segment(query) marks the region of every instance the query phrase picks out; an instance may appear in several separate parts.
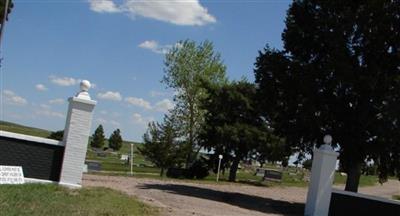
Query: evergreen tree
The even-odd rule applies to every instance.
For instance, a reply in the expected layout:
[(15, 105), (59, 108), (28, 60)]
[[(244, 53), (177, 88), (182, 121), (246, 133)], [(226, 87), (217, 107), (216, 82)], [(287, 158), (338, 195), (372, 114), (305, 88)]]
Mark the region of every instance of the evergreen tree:
[(97, 128), (92, 136), (92, 140), (90, 144), (91, 147), (97, 148), (101, 148), (103, 147), (105, 143), (105, 139), (104, 130), (101, 124), (97, 127)]
[(144, 145), (138, 150), (146, 159), (150, 161), (158, 167), (161, 168), (160, 176), (164, 176), (164, 171), (165, 169), (175, 165), (180, 165), (184, 160), (184, 156), (182, 147), (181, 142), (178, 138), (178, 130), (175, 119), (166, 115), (162, 124), (154, 122), (149, 123), (147, 132), (143, 135)]
[(116, 151), (118, 151), (122, 146), (123, 140), (120, 134), (120, 130), (118, 129), (117, 129), (110, 135), (109, 140), (109, 147)]
[(314, 0), (294, 0), (288, 11), (286, 19), (286, 27), (282, 35), (285, 48), (281, 51), (266, 47), (257, 58), (255, 72), (260, 101), (263, 105), (264, 116), (273, 126), (275, 133), (284, 138), (296, 151), (311, 152), (315, 145), (321, 145), (324, 134), (331, 134), (333, 138), (333, 145), (339, 147), (341, 164), (347, 173), (346, 190), (357, 191), (360, 177), (362, 164), (368, 159), (372, 159), (379, 165), (380, 181), (386, 180), (388, 175), (396, 173), (400, 178), (400, 149), (399, 144), (400, 108), (400, 4), (399, 0), (389, 1), (336, 1)]
[(60, 131), (51, 132), (51, 133), (48, 137), (49, 139), (53, 139), (61, 141), (62, 139), (63, 141), (64, 130), (58, 130)]

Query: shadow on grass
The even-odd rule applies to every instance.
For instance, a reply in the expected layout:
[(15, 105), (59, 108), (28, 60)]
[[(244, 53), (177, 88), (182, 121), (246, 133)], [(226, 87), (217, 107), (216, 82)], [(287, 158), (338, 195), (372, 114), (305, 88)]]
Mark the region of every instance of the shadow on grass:
[(170, 193), (199, 198), (221, 202), (250, 210), (259, 211), (259, 212), (268, 213), (287, 215), (303, 215), (304, 211), (304, 203), (294, 203), (256, 196), (239, 193), (218, 191), (216, 190), (192, 186), (172, 184), (168, 184), (164, 185), (160, 184), (145, 184), (139, 187), (142, 189), (155, 189), (165, 191)]

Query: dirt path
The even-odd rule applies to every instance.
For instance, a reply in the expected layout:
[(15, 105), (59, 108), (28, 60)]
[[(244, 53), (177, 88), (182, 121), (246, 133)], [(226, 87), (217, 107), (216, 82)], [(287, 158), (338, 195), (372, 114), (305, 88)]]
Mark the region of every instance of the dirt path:
[[(130, 177), (104, 176), (92, 175), (84, 175), (83, 186), (100, 186), (107, 187), (121, 191), (134, 196), (145, 202), (158, 207), (163, 208), (162, 215), (171, 216), (184, 216), (189, 215), (210, 216), (215, 215), (228, 216), (251, 215), (259, 216), (264, 215), (302, 215), (307, 192), (307, 188), (291, 187), (259, 187), (236, 184), (202, 184), (190, 183), (179, 181), (147, 179)], [(400, 193), (400, 184), (397, 180), (387, 184), (360, 189), (367, 193), (375, 195), (381, 195), (388, 196), (392, 194)]]

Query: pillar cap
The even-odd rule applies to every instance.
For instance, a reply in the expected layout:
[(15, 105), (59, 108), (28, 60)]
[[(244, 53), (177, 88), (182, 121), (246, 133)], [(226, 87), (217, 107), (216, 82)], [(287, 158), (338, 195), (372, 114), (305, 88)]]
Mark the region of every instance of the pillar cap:
[(82, 80), (80, 83), (80, 90), (76, 95), (77, 98), (85, 99), (87, 100), (91, 100), (91, 98), (88, 92), (89, 88), (90, 90), (91, 84), (88, 80)]

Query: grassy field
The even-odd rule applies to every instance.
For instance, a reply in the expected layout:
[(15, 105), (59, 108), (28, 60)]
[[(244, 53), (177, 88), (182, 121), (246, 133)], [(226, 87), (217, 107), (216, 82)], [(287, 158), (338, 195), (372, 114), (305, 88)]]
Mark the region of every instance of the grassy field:
[(400, 195), (393, 195), (392, 199), (393, 198), (395, 200), (400, 200)]
[[(100, 162), (102, 167), (102, 173), (97, 174), (117, 175), (121, 175), (125, 176), (130, 174), (130, 165), (126, 162), (120, 160), (121, 155), (124, 154), (129, 155), (132, 142), (134, 145), (134, 162), (133, 172), (136, 177), (145, 177), (150, 178), (169, 179), (166, 177), (159, 177), (160, 168), (155, 167), (140, 154), (138, 150), (141, 144), (136, 142), (124, 141), (122, 147), (118, 152), (106, 153), (105, 157), (100, 156), (92, 149), (88, 147), (87, 155), (86, 159), (88, 160)], [(283, 172), (283, 177), (282, 182), (265, 182), (261, 180), (261, 177), (254, 175), (256, 169), (252, 168), (253, 169), (240, 169), (237, 174), (237, 182), (247, 184), (263, 186), (297, 186), (304, 187), (308, 185), (308, 182), (304, 181), (304, 172), (297, 172), (295, 168), (290, 168)], [(50, 131), (20, 125), (8, 122), (0, 122), (0, 129), (3, 130), (20, 133), (37, 136), (46, 137), (50, 134)], [(360, 182), (360, 186), (370, 186), (376, 184), (378, 180), (376, 176), (361, 176)], [(215, 174), (211, 172), (210, 175), (203, 180), (186, 180), (191, 181), (209, 183), (214, 183), (216, 178)], [(336, 173), (334, 183), (337, 184), (344, 184), (346, 180), (346, 176), (342, 176)], [(225, 175), (220, 175), (220, 182), (226, 183), (227, 181), (229, 170), (227, 170)], [(276, 169), (276, 167), (268, 163), (265, 167)], [(108, 142), (106, 140), (106, 146), (108, 146)]]
[(51, 132), (52, 131), (25, 126), (9, 122), (4, 121), (0, 121), (0, 130), (8, 131), (11, 132), (24, 134), (34, 136), (43, 137), (45, 138), (49, 136)]
[(0, 185), (0, 203), (1, 215), (36, 216), (50, 215), (59, 216), (82, 216), (113, 215), (117, 216), (124, 215), (137, 215), (152, 216), (158, 215), (158, 210), (140, 202), (134, 198), (113, 190), (104, 188), (89, 188), (74, 190), (67, 189), (53, 184), (27, 184), (23, 185)]

